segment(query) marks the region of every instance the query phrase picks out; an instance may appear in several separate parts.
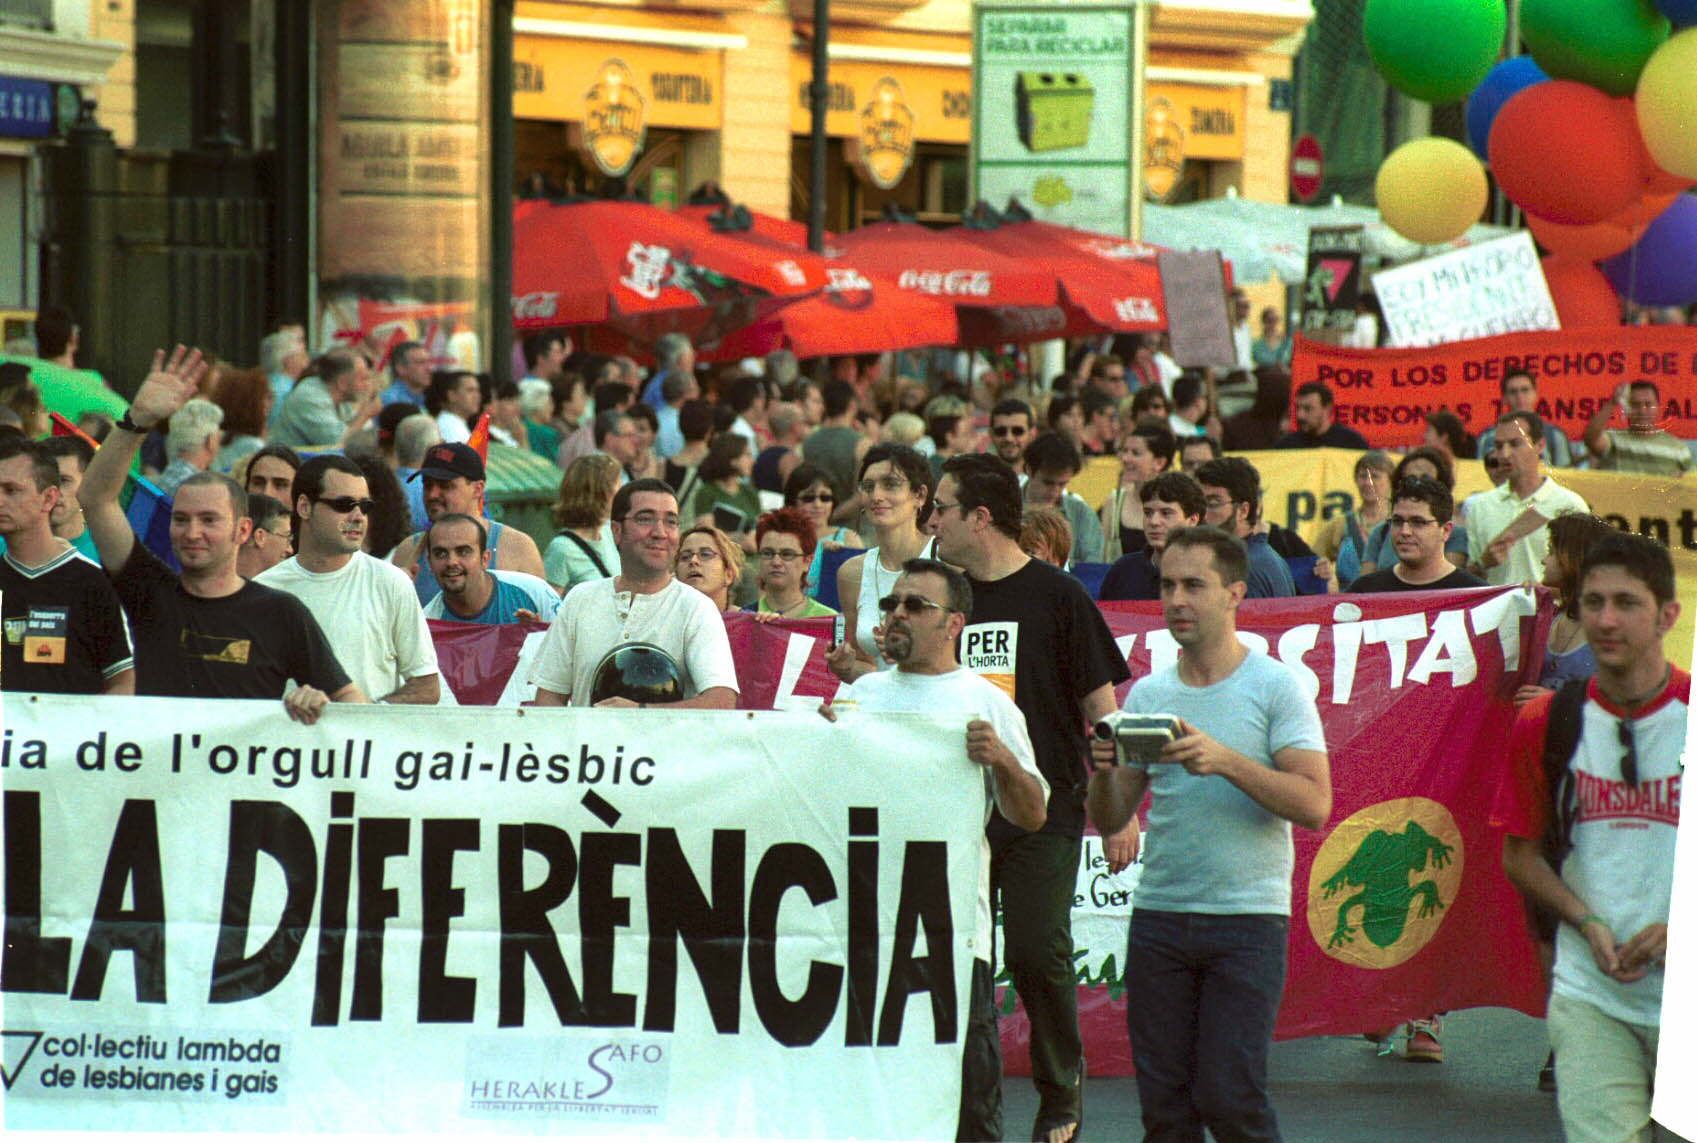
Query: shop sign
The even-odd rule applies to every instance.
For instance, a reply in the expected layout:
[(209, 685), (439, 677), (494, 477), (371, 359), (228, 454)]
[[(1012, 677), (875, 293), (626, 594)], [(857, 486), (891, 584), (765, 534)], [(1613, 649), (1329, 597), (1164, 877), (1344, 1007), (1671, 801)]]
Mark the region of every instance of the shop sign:
[(46, 138), (53, 134), (56, 128), (54, 84), (41, 81), (0, 76), (0, 136), (19, 138)]
[(587, 76), (601, 76), (614, 61), (625, 65), (624, 94), (639, 96), (643, 127), (714, 130), (721, 126), (722, 53), (654, 46), (520, 36), (516, 39), (513, 63), (513, 111), (515, 118), (586, 123), (591, 110), (591, 94), (601, 86), (600, 80), (586, 89), (582, 79)]
[(873, 89), (871, 99), (859, 112), (859, 132), (854, 140), (852, 160), (861, 177), (880, 189), (889, 190), (899, 184), (912, 166), (914, 154), (915, 114), (906, 102), (900, 83), (895, 79), (887, 76), (879, 79)]
[(1181, 177), (1184, 165), (1185, 131), (1178, 121), (1171, 101), (1163, 96), (1149, 99), (1146, 115), (1143, 173), (1145, 193), (1153, 201), (1163, 201), (1171, 193)]
[(621, 59), (611, 59), (602, 64), (595, 82), (586, 93), (582, 137), (584, 151), (602, 172), (610, 176), (622, 176), (630, 170), (642, 148), (646, 130), (645, 115), (647, 102), (637, 85), (635, 75)]
[(1240, 160), (1244, 157), (1246, 134), (1245, 128), (1246, 94), (1242, 86), (1215, 86), (1199, 84), (1149, 83), (1145, 97), (1151, 106), (1165, 102), (1170, 120), (1182, 133), (1184, 158), (1196, 160)]
[[(883, 84), (897, 84), (898, 102), (910, 109), (912, 118), (909, 138), (913, 142), (968, 144), (970, 135), (971, 111), (970, 73), (967, 69), (935, 65), (898, 65), (834, 59), (830, 64), (826, 100), (826, 134), (851, 141), (863, 138), (865, 108), (876, 105)], [(791, 132), (796, 135), (810, 135), (812, 130), (811, 101), (812, 63), (807, 53), (793, 53), (791, 61)]]

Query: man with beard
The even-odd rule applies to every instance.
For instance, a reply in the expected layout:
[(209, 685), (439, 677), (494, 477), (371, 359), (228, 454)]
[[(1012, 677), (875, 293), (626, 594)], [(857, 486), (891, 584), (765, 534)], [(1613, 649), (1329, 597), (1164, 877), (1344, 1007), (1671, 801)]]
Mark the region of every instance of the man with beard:
[[(955, 713), (970, 715), (963, 744), (967, 759), (984, 769), (984, 822), (988, 825), (993, 805), (1009, 823), (1031, 832), (1044, 826), (1049, 788), (1037, 765), (1022, 712), (998, 687), (958, 664), (955, 647), (972, 609), (972, 592), (966, 577), (941, 561), (909, 559), (889, 596), (878, 603), (882, 620), (884, 653), (896, 669), (869, 673), (839, 691), (835, 701), (851, 701), (864, 711), (879, 712)], [(957, 1140), (1002, 1139), (1001, 1063), (994, 1008), (991, 966), (987, 956), (993, 934), (990, 895), (991, 850), (988, 835), (981, 835), (977, 947), (987, 954), (974, 960), (962, 1076), (962, 1089)], [(829, 702), (820, 711), (835, 721)]]
[[(590, 705), (594, 675), (603, 657), (616, 646), (633, 642), (651, 643), (665, 651), (679, 666), (685, 698), (669, 705), (676, 708), (729, 709), (735, 705), (738, 683), (722, 616), (710, 598), (673, 577), (680, 534), (678, 503), (670, 486), (654, 478), (641, 478), (619, 488), (611, 503), (610, 524), (621, 562), (619, 575), (577, 585), (565, 598), (540, 648), (529, 681), (538, 688), (536, 706)], [(598, 705), (630, 707), (640, 705), (616, 696)]]
[(169, 360), (160, 351), (125, 415), (89, 464), (79, 492), (85, 519), (131, 624), (136, 648), (137, 694), (202, 698), (281, 698), (289, 679), (299, 684), (284, 700), (290, 716), (309, 724), (315, 722), (328, 702), (365, 702), (366, 696), (341, 668), (315, 619), (300, 602), (280, 592), (243, 580), (237, 570), (238, 550), (250, 532), (246, 492), (229, 477), (203, 472), (184, 481), (173, 503), (169, 539), (182, 571), (177, 577), (135, 537), (118, 499), (133, 458), (147, 433), (193, 397), (206, 368), (199, 352), (177, 348)]
[(487, 531), (481, 521), (463, 514), (447, 513), (435, 520), (425, 535), (431, 571), (443, 589), (424, 609), (425, 618), (491, 625), (530, 620), (552, 621), (561, 597), (545, 580), (521, 573), (488, 571)]
[(1017, 473), (1023, 473), (1026, 447), (1033, 439), (1035, 416), (1030, 406), (1021, 400), (1010, 398), (999, 402), (991, 411), (989, 422), (991, 445), (996, 455), (1010, 466)]
[[(484, 518), (485, 463), (473, 448), (463, 443), (440, 443), (426, 450), (422, 465), (408, 480), (422, 479), (424, 509), (432, 521), (449, 512)], [(518, 571), (541, 578), (545, 576), (542, 558), (534, 540), (524, 532), (495, 520), (486, 522), (491, 569)], [(401, 541), (390, 555), (388, 560), (413, 577), (415, 593), (421, 606), (433, 600), (441, 588), (431, 572), (422, 530)]]
[(422, 612), (404, 572), (361, 551), (374, 502), (358, 466), (344, 456), (325, 454), (306, 461), (295, 476), (293, 495), (297, 554), (256, 577), (254, 582), (287, 593), (303, 602), (325, 632), (336, 655), (357, 685), (378, 702), (433, 705), (440, 699), (440, 681), (434, 647)]

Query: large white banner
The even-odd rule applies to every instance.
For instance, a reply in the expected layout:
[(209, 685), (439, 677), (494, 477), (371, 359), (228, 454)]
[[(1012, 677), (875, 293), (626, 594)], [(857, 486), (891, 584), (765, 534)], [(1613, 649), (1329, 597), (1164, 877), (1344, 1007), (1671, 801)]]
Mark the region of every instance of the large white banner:
[(974, 932), (986, 786), (963, 750), (964, 717), (844, 713), (834, 726), (814, 714), (332, 708), (315, 728), (289, 723), (276, 703), (6, 696), (4, 715), (4, 1119), (8, 1128), (292, 1130), (953, 1138), (972, 958), (989, 955)]
[(1373, 288), (1386, 320), (1389, 345), (1403, 347), (1425, 347), (1531, 330), (1560, 329), (1558, 316), (1530, 233), (1520, 230), (1509, 236), (1468, 246), (1374, 274)]

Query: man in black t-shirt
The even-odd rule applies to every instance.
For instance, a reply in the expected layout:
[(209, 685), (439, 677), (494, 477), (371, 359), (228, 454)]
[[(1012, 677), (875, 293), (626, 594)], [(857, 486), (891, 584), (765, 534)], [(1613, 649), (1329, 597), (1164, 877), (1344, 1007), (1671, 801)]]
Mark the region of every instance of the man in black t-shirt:
[(1394, 488), (1392, 513), (1386, 523), (1398, 561), (1394, 565), (1357, 578), (1348, 589), (1356, 593), (1439, 590), (1488, 586), (1484, 580), (1456, 567), (1445, 557), (1445, 545), (1453, 530), (1453, 501), (1449, 490), (1439, 481), (1423, 476), (1407, 476)]
[(5, 629), (0, 655), (0, 689), (17, 692), (134, 694), (135, 678), (129, 632), (112, 586), (102, 571), (65, 540), (53, 535), (51, 519), (60, 495), (58, 463), (43, 445), (16, 436), (0, 439), (0, 536), (5, 542), (5, 553), (0, 558), (0, 611)]
[(1335, 424), (1335, 400), (1331, 389), (1324, 382), (1312, 381), (1298, 387), (1294, 407), (1297, 430), (1285, 433), (1273, 445), (1279, 449), (1294, 449), (1327, 447), (1366, 450), (1370, 445), (1356, 430)]
[[(183, 573), (179, 579), (136, 539), (117, 500), (133, 456), (149, 429), (165, 421), (192, 396), (205, 366), (198, 351), (186, 354), (180, 346), (166, 365), (162, 352), (121, 420), (90, 464), (80, 491), (87, 523), (134, 630), (139, 694), (207, 698), (283, 698), (290, 716), (308, 724), (316, 721), (327, 702), (367, 702), (339, 665), (315, 619), (296, 598), (243, 580), (237, 572), (237, 551), (251, 530), (244, 491), (232, 479), (211, 473), (196, 474), (180, 485), (172, 507), (169, 536)], [(298, 685), (284, 697), (291, 679)]]
[[(1030, 1020), (1032, 1075), (1040, 1099), (1033, 1137), (1059, 1143), (1072, 1139), (1082, 1119), (1082, 1048), (1078, 1029), (1070, 921), (1084, 822), (1089, 726), (1115, 709), (1114, 686), (1130, 677), (1127, 665), (1099, 611), (1081, 584), (1055, 567), (1030, 558), (1018, 547), (1022, 498), (1016, 474), (1003, 460), (985, 455), (961, 455), (946, 461), (928, 526), (937, 539), (937, 557), (966, 571), (974, 606), (961, 638), (961, 664), (1005, 689), (1026, 718), (1038, 767), (1052, 787), (1044, 828), (1026, 833), (995, 814), (989, 826), (993, 891), (1001, 895), (1006, 961)], [(1136, 826), (1131, 824), (1103, 840), (1110, 863), (1125, 864), (1135, 855)]]

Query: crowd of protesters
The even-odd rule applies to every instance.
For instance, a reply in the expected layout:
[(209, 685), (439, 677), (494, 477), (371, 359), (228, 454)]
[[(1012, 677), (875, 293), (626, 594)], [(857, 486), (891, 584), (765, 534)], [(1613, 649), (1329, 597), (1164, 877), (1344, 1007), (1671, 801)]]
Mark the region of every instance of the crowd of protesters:
[[(965, 749), (997, 776), (987, 814), (987, 870), (1003, 913), (1005, 959), (1031, 1019), (1037, 1137), (1064, 1143), (1082, 1123), (1084, 1066), (1075, 1005), (1069, 913), (1087, 804), (1116, 871), (1137, 858), (1139, 803), (1175, 837), (1198, 815), (1238, 815), (1237, 850), (1287, 851), (1289, 829), (1325, 825), (1331, 794), (1320, 722), (1286, 668), (1245, 652), (1232, 635), (1238, 601), (1308, 593), (1440, 590), (1544, 582), (1560, 606), (1541, 681), (1517, 694), (1516, 783), (1504, 796), (1509, 875), (1544, 912), (1554, 944), (1551, 1075), (1572, 1122), (1627, 1122), (1638, 1104), (1596, 1086), (1641, 1074), (1597, 1044), (1614, 1025), (1655, 1030), (1640, 983), (1661, 963), (1671, 840), (1655, 830), (1637, 849), (1656, 876), (1615, 910), (1606, 835), (1538, 784), (1540, 744), (1565, 683), (1590, 679), (1596, 719), (1649, 720), (1633, 781), (1665, 768), (1689, 679), (1659, 655), (1676, 607), (1665, 551), (1615, 534), (1559, 477), (1571, 465), (1679, 477), (1692, 466), (1688, 446), (1656, 426), (1660, 395), (1649, 381), (1623, 383), (1575, 440), (1539, 417), (1536, 378), (1509, 373), (1501, 418), (1476, 441), (1453, 413), (1432, 414), (1422, 446), (1393, 457), (1334, 421), (1332, 390), (1317, 382), (1292, 390), (1276, 319), (1246, 346), (1256, 368), (1214, 376), (1177, 367), (1159, 336), (1077, 344), (1068, 369), (1044, 385), (1003, 383), (995, 373), (907, 378), (878, 355), (802, 364), (787, 352), (706, 368), (680, 334), (659, 339), (647, 375), (632, 358), (578, 352), (563, 331), (526, 337), (520, 381), (434, 365), (424, 344), (345, 345), (310, 355), (299, 326), (268, 335), (250, 369), (182, 348), (157, 356), (122, 418), (84, 417), (73, 432), (50, 435), (49, 409), (23, 367), (0, 367), (0, 531), (7, 690), (283, 699), (292, 717), (313, 723), (332, 702), (448, 702), (427, 622), (550, 624), (531, 676), (539, 705), (588, 704), (595, 664), (620, 641), (653, 641), (679, 660), (686, 706), (730, 708), (739, 690), (722, 615), (742, 609), (759, 621), (843, 616), (827, 662), (851, 694), (899, 710), (933, 687), (981, 713)], [(1226, 1031), (1196, 1029), (1196, 999), (1132, 1005), (1145, 1122), (1158, 1137), (1277, 1138), (1265, 1090), (1265, 1047), (1283, 978), (1282, 935), (1253, 919), (1289, 912), (1289, 869), (1275, 860), (1241, 890), (1199, 874), (1212, 841), (1147, 869), (1127, 972), (1148, 983), (1226, 948), (1254, 963), (1218, 987), (1242, 1012)], [(1128, 671), (1092, 600), (1163, 600), (1183, 661), (1133, 689), (1126, 709), (1182, 715), (1172, 770), (1085, 769), (1086, 727), (1108, 714)], [(1242, 449), (1356, 448), (1354, 506), (1326, 521), (1314, 545), (1264, 517), (1262, 477)], [(490, 512), (488, 442), (534, 453), (560, 469), (552, 536), (533, 537)], [(132, 467), (170, 500), (169, 554), (148, 549), (121, 507)], [(999, 1066), (969, 1058), (962, 1137), (1000, 1137)], [(975, 662), (960, 634), (984, 623), (1015, 631), (1017, 647), (998, 668)], [(1117, 457), (1121, 477), (1098, 508), (1069, 489), (1091, 457)], [(1405, 1057), (1442, 1060), (1439, 1016), (1409, 1012)], [(1493, 488), (1457, 502), (1455, 462), (1484, 458)], [(1587, 723), (1580, 756), (1593, 775), (1619, 769)], [(1556, 818), (1573, 866), (1527, 847)], [(1003, 674), (1011, 706), (957, 676)], [(1192, 915), (1237, 917), (1200, 935)]]

